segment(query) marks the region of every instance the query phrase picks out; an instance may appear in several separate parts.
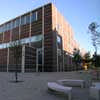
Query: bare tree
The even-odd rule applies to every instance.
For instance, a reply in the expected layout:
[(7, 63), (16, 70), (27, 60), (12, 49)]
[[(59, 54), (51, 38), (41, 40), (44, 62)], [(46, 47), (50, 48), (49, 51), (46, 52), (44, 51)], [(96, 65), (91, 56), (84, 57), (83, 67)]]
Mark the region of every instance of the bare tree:
[(95, 22), (93, 22), (88, 26), (89, 32), (91, 35), (91, 37), (92, 43), (95, 49), (95, 53), (97, 54), (98, 45), (99, 47), (100, 45), (100, 33), (98, 29), (100, 26), (100, 25), (99, 25)]
[[(96, 22), (92, 22), (88, 27), (89, 31), (90, 34), (91, 32), (91, 37), (93, 45), (95, 49), (95, 51), (93, 57), (93, 61), (92, 61), (94, 64), (95, 68), (97, 68), (96, 73), (97, 71), (97, 80), (98, 78), (99, 72), (98, 68), (98, 64), (100, 63), (96, 63), (98, 62), (98, 58), (97, 51), (99, 46), (100, 48), (100, 29), (99, 31), (100, 27), (100, 24), (99, 26)], [(100, 66), (100, 65), (99, 65), (99, 66)]]
[(15, 69), (15, 79), (17, 83), (18, 81), (18, 72), (19, 66), (19, 62), (21, 55), (21, 41), (19, 40), (15, 41), (10, 43), (10, 50), (11, 50), (14, 57), (14, 61)]

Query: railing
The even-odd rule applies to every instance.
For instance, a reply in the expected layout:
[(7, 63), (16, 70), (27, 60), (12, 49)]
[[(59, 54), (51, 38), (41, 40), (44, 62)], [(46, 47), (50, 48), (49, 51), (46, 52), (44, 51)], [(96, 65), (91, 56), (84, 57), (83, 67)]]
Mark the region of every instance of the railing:
[[(7, 68), (7, 65), (2, 64), (1, 66), (0, 64), (0, 72), (8, 72), (6, 71), (11, 72), (16, 72), (14, 71), (23, 72), (21, 71), (28, 72), (57, 72), (57, 66), (55, 66), (57, 65), (53, 66), (49, 64), (46, 64), (46, 65), (42, 67), (42, 64), (26, 64), (23, 66), (20, 64), (19, 63), (16, 67), (16, 64), (9, 64)], [(58, 72), (69, 71), (76, 71), (76, 67), (71, 65), (65, 65), (64, 69), (63, 71), (63, 66), (58, 67), (58, 69), (59, 67)], [(83, 70), (79, 68), (78, 67), (77, 71), (79, 70)]]

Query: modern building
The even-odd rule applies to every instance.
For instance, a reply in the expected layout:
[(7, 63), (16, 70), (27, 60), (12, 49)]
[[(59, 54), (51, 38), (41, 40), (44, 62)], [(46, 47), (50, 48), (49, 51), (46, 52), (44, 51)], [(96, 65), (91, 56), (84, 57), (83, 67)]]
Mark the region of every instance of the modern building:
[(24, 72), (47, 71), (63, 71), (74, 70), (72, 59), (73, 49), (75, 48), (79, 48), (78, 44), (74, 38), (74, 33), (71, 27), (54, 5), (51, 3), (50, 3), (43, 6), (33, 10), (29, 12), (15, 18), (5, 23), (0, 25), (0, 71), (14, 71), (15, 69), (14, 62), (14, 58), (15, 58), (12, 51), (10, 47), (10, 43), (13, 43), (19, 40), (21, 41), (21, 45), (22, 45), (20, 49), (21, 51), (21, 53), (19, 61), (19, 71)]

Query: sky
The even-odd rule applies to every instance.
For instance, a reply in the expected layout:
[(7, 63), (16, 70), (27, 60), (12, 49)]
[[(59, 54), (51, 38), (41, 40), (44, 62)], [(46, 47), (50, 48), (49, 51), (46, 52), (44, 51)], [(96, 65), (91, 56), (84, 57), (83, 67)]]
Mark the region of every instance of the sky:
[[(88, 27), (91, 22), (98, 22), (96, 23), (100, 24), (100, 0), (0, 0), (0, 24), (1, 24), (9, 20), (18, 16), (42, 5), (50, 1), (54, 3), (55, 3), (55, 4), (58, 9), (63, 15), (65, 18), (69, 23), (72, 27), (74, 31), (74, 35), (75, 39), (79, 42), (81, 48), (84, 48), (87, 52), (90, 51), (93, 55), (94, 49), (95, 48), (93, 48), (90, 34), (88, 32)], [(98, 52), (100, 55), (100, 48), (98, 48)]]

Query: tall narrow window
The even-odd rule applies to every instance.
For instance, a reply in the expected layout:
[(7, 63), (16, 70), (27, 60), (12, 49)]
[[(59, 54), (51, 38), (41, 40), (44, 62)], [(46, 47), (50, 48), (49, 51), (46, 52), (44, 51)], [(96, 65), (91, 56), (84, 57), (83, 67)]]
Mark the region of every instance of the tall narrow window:
[(61, 43), (61, 37), (59, 36), (57, 36), (57, 42), (60, 43)]
[(16, 25), (16, 27), (18, 27), (20, 23), (20, 19), (18, 19), (20, 18), (16, 19), (15, 23)]
[(9, 22), (6, 27), (8, 32), (8, 29), (9, 31), (11, 27), (10, 24), (11, 26), (10, 22)]
[(30, 15), (27, 15), (26, 18), (26, 24), (29, 24), (30, 22)]
[(4, 25), (4, 30), (7, 31), (7, 24)]
[(9, 28), (9, 22), (6, 26), (8, 32)]
[(17, 27), (16, 26), (16, 21), (14, 19), (13, 24), (13, 28)]
[(10, 29), (13, 29), (13, 22), (11, 20), (10, 25)]
[(2, 33), (2, 26), (0, 26), (0, 33)]
[(12, 27), (12, 22), (10, 22), (9, 24), (9, 28), (11, 31)]
[(11, 23), (11, 27), (13, 30), (14, 26), (14, 21), (12, 21)]
[(37, 19), (37, 12), (33, 12), (31, 18), (31, 22), (37, 21), (38, 17)]
[(27, 24), (26, 23), (26, 19), (25, 21), (26, 17), (27, 16), (22, 16), (21, 19), (21, 25)]
[(3, 25), (2, 28), (2, 32), (5, 32), (5, 25)]

